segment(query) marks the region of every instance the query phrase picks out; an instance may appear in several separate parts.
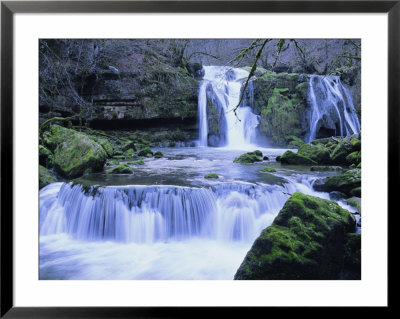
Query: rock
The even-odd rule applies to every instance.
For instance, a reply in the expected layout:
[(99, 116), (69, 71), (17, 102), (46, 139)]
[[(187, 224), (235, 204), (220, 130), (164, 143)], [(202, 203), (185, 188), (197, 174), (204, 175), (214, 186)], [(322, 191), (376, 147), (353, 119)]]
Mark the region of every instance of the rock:
[(134, 150), (134, 149), (131, 148), (127, 150), (124, 154), (124, 155), (126, 159), (133, 158), (137, 155), (136, 154)]
[(281, 160), (281, 156), (277, 156), (276, 159), (277, 162), (280, 162)]
[(261, 234), (255, 241), (235, 275), (233, 279), (240, 280), (292, 280), (296, 279), (309, 280), (320, 279), (318, 280), (339, 279), (345, 260), (345, 247), (347, 234), (355, 230), (355, 219), (348, 211), (343, 209), (335, 202), (295, 192), (287, 201), (272, 224), (263, 230)]
[(52, 152), (42, 145), (39, 145), (39, 164), (45, 167), (49, 167), (53, 165), (54, 158)]
[(102, 170), (106, 160), (107, 154), (101, 145), (95, 142), (85, 134), (78, 132), (74, 130), (65, 128), (58, 125), (53, 125), (50, 129), (43, 134), (43, 139), (48, 147), (54, 151), (54, 167), (57, 173), (66, 178), (73, 178), (81, 176), (85, 172), (94, 172)]
[(348, 155), (347, 154), (346, 161), (349, 166), (350, 165), (354, 165), (356, 166), (361, 163), (361, 152), (359, 151), (355, 151), (357, 152), (353, 152)]
[(143, 160), (139, 160), (137, 161), (132, 161), (126, 163), (129, 165), (144, 165), (144, 161)]
[(107, 171), (107, 173), (112, 174), (132, 174), (133, 172), (132, 168), (128, 166), (128, 165), (124, 163), (114, 167)]
[(361, 193), (361, 169), (354, 169), (345, 172), (345, 173), (333, 176), (327, 177), (325, 179), (317, 180), (313, 185), (314, 189), (318, 191), (330, 192), (333, 191), (339, 191), (344, 193), (349, 196), (353, 196), (360, 197)]
[(293, 151), (286, 151), (281, 157), (280, 162), (283, 164), (302, 165), (315, 165), (318, 163), (313, 160), (300, 154), (292, 152)]
[(57, 179), (48, 169), (41, 165), (39, 165), (39, 189), (43, 188), (44, 187), (53, 182), (56, 182), (57, 180)]
[(340, 274), (339, 279), (344, 280), (361, 280), (361, 234), (355, 233), (350, 233), (346, 235), (344, 249), (344, 259), (343, 268)]
[(149, 147), (146, 147), (139, 151), (140, 152), (136, 155), (143, 157), (151, 157), (153, 156), (153, 152), (152, 151)]
[(339, 200), (343, 199), (347, 197), (347, 195), (341, 192), (337, 191), (333, 191), (329, 193), (330, 199), (333, 200)]
[(269, 159), (269, 157), (267, 156), (263, 156), (263, 161), (268, 161)]
[(154, 158), (162, 158), (163, 157), (163, 153), (160, 151), (158, 151), (154, 153)]
[(116, 160), (108, 160), (106, 163), (107, 166), (118, 165), (119, 165), (119, 161), (115, 159)]
[(350, 141), (346, 141), (345, 139), (342, 139), (336, 146), (332, 152), (330, 156), (331, 158), (331, 162), (334, 164), (344, 165), (348, 164), (346, 159), (348, 155), (354, 151), (354, 147)]
[(352, 198), (348, 198), (346, 202), (347, 202), (347, 204), (356, 208), (359, 213), (361, 213), (361, 198), (357, 197), (350, 197)]
[(310, 171), (339, 171), (343, 170), (343, 168), (339, 166), (312, 166), (310, 169)]
[(315, 145), (309, 144), (303, 144), (299, 149), (297, 153), (298, 154), (308, 158), (314, 161), (319, 164), (329, 164), (330, 162), (330, 154), (327, 148), (323, 145), (319, 144)]
[(288, 145), (289, 148), (295, 148), (299, 149), (301, 146), (305, 144), (304, 141), (296, 136), (292, 136), (294, 135), (288, 137), (289, 144)]
[(240, 157), (235, 158), (234, 163), (248, 163), (261, 162), (262, 160), (262, 155), (261, 151), (257, 150), (253, 152), (248, 152), (239, 156)]
[(270, 167), (265, 167), (261, 169), (261, 171), (266, 172), (276, 172), (276, 170), (274, 168)]
[(209, 173), (205, 175), (204, 174), (204, 178), (209, 179), (217, 179), (220, 177), (215, 173)]

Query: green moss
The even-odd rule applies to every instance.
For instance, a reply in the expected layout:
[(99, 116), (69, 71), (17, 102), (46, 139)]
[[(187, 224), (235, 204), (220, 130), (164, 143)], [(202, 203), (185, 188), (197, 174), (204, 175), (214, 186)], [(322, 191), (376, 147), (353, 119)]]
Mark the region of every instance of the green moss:
[(320, 144), (316, 145), (308, 144), (304, 144), (298, 149), (298, 154), (308, 158), (314, 161), (319, 164), (326, 164), (330, 163), (330, 154), (328, 150), (325, 146)]
[(360, 213), (361, 209), (361, 199), (357, 197), (352, 197), (348, 199), (346, 200), (348, 201), (346, 201), (348, 205), (355, 207)]
[(112, 174), (132, 174), (133, 172), (132, 168), (127, 165), (127, 164), (124, 163), (114, 167), (107, 171), (107, 173)]
[(357, 152), (353, 152), (348, 155), (347, 154), (346, 161), (348, 165), (353, 165), (351, 164), (357, 165), (361, 163), (361, 152), (359, 151), (355, 151)]
[(115, 159), (116, 160), (108, 160), (106, 163), (106, 165), (110, 166), (113, 165), (119, 165), (119, 161)]
[(53, 182), (56, 182), (57, 180), (56, 178), (48, 169), (41, 165), (39, 165), (39, 189), (43, 188), (44, 187)]
[(127, 150), (124, 155), (125, 155), (125, 158), (132, 158), (136, 156), (136, 154), (134, 150), (134, 149), (131, 148)]
[(253, 152), (248, 152), (244, 154), (243, 154), (238, 157), (234, 159), (234, 163), (251, 163), (258, 162), (262, 161), (262, 152), (258, 150), (257, 150)]
[(296, 136), (290, 135), (292, 136), (288, 136), (287, 139), (289, 142), (288, 148), (300, 148), (303, 144), (304, 146), (304, 141)]
[(72, 178), (80, 176), (86, 171), (98, 171), (102, 170), (107, 157), (107, 155), (102, 146), (95, 142), (88, 136), (82, 133), (56, 125), (53, 125), (50, 129), (43, 134), (45, 136), (44, 140), (45, 140), (49, 149), (54, 149), (54, 168), (59, 174), (67, 178)]
[(217, 179), (220, 177), (215, 173), (209, 173), (205, 175), (204, 174), (204, 178), (209, 179)]
[(143, 157), (153, 157), (153, 153), (151, 149), (148, 147), (147, 147), (143, 148), (143, 149), (139, 151), (137, 155)]
[(162, 158), (163, 157), (163, 153), (160, 151), (158, 151), (154, 153), (154, 158)]
[(289, 198), (271, 226), (267, 227), (256, 240), (235, 275), (235, 279), (338, 279), (343, 268), (344, 258), (344, 245), (347, 233), (354, 231), (355, 227), (354, 217), (347, 211), (343, 209), (335, 202), (299, 193), (295, 193)]
[(313, 160), (300, 154), (292, 152), (293, 151), (287, 151), (281, 156), (280, 161), (283, 164), (302, 165), (315, 165), (318, 163)]
[(266, 172), (276, 172), (276, 170), (274, 168), (270, 167), (265, 167), (261, 169), (261, 171)]
[(135, 161), (127, 162), (127, 164), (132, 165), (143, 165), (145, 164), (143, 160), (137, 160), (139, 161)]
[(46, 167), (49, 167), (53, 166), (54, 158), (52, 152), (42, 145), (39, 145), (39, 164)]
[[(342, 192), (349, 196), (352, 195), (360, 198), (361, 192), (361, 169), (353, 169), (345, 172), (345, 173), (332, 176), (328, 177), (321, 181), (314, 182), (314, 188), (318, 191), (326, 191), (324, 192), (338, 191)], [(354, 189), (354, 194), (351, 193)]]
[(125, 156), (123, 155), (114, 155), (113, 158), (119, 160), (124, 160), (125, 158)]

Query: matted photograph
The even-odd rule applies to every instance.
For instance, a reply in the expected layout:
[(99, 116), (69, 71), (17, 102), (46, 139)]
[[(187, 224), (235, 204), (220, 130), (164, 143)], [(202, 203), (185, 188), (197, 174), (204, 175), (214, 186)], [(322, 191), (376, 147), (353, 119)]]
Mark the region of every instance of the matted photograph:
[(361, 39), (100, 39), (57, 39), (43, 38), (38, 40), (39, 60), (39, 186), (39, 280), (361, 280), (361, 61), (362, 43)]

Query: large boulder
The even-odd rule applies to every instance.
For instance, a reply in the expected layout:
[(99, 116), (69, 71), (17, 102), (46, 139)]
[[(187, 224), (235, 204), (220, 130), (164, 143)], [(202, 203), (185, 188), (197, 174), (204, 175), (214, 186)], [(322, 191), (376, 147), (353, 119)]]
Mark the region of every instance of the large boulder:
[(330, 162), (330, 154), (328, 149), (323, 145), (319, 144), (315, 145), (309, 144), (304, 144), (299, 148), (298, 153), (300, 155), (307, 157), (316, 162), (319, 164), (329, 164)]
[(270, 227), (265, 228), (256, 240), (236, 273), (234, 279), (269, 280), (273, 279), (280, 280), (286, 279), (290, 280), (297, 279), (340, 279), (345, 259), (345, 247), (347, 234), (355, 230), (355, 219), (348, 211), (343, 209), (335, 202), (295, 192), (287, 201)]
[(295, 153), (291, 151), (287, 151), (281, 156), (280, 161), (282, 164), (301, 165), (317, 165), (318, 163), (311, 159), (298, 153)]
[(354, 196), (361, 197), (361, 169), (353, 169), (349, 170), (342, 174), (327, 177), (324, 179), (317, 180), (313, 185), (314, 189), (318, 191), (330, 192), (333, 191), (339, 191), (344, 193), (349, 196)]
[(62, 127), (58, 125), (53, 125), (50, 129), (43, 134), (43, 140), (47, 147), (54, 151), (54, 168), (58, 174), (66, 178), (75, 178), (80, 176), (85, 172), (94, 172), (102, 170), (107, 158), (107, 154), (103, 147), (94, 141), (87, 135), (74, 130)]

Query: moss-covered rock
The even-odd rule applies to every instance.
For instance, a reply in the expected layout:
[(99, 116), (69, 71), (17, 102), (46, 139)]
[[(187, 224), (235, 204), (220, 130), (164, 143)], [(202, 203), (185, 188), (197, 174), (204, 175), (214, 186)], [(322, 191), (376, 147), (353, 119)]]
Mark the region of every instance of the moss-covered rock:
[(266, 172), (276, 172), (276, 170), (274, 168), (270, 167), (265, 167), (261, 169), (261, 171)]
[(124, 155), (126, 159), (134, 158), (136, 155), (135, 151), (133, 151), (135, 150), (131, 148), (127, 150)]
[(262, 161), (262, 157), (263, 155), (261, 151), (257, 150), (253, 152), (248, 152), (239, 156), (240, 157), (235, 158), (234, 163), (249, 163), (260, 162)]
[(102, 170), (106, 160), (107, 154), (101, 145), (93, 141), (91, 138), (84, 134), (71, 129), (64, 128), (58, 125), (53, 125), (50, 129), (43, 134), (43, 139), (50, 150), (54, 150), (54, 169), (62, 176), (68, 178), (73, 178), (81, 176), (85, 172), (93, 172)]
[(282, 164), (301, 165), (315, 165), (318, 163), (313, 160), (300, 154), (292, 152), (293, 151), (287, 151), (281, 156), (280, 161)]
[(119, 161), (116, 159), (112, 159), (114, 160), (108, 160), (106, 163), (107, 166), (119, 165)]
[(133, 172), (132, 168), (127, 165), (128, 164), (123, 163), (108, 170), (107, 173), (112, 174), (132, 174)]
[(217, 179), (220, 177), (215, 173), (209, 173), (205, 175), (204, 174), (204, 178), (209, 179)]
[(352, 198), (348, 198), (346, 202), (347, 202), (347, 204), (356, 208), (357, 208), (358, 213), (359, 212), (361, 212), (361, 198), (357, 197), (350, 197)]
[(40, 189), (53, 182), (57, 181), (57, 179), (48, 169), (41, 165), (39, 165), (39, 189)]
[(339, 166), (312, 166), (310, 169), (310, 171), (339, 171), (343, 170), (343, 168)]
[(141, 157), (153, 157), (153, 153), (151, 149), (148, 147), (144, 147), (146, 148), (141, 149), (138, 153), (137, 155)]
[(279, 280), (290, 279), (339, 279), (344, 264), (345, 254), (346, 235), (355, 230), (355, 219), (348, 211), (343, 209), (335, 202), (299, 193), (295, 193), (289, 198), (271, 226), (267, 227), (255, 241), (235, 275), (234, 279), (268, 280), (275, 279)]
[(303, 140), (296, 136), (292, 136), (294, 135), (290, 136), (286, 139), (289, 141), (288, 147), (291, 148), (299, 148), (305, 144)]
[(361, 152), (359, 151), (355, 151), (357, 152), (353, 152), (348, 155), (347, 154), (346, 161), (349, 166), (350, 165), (354, 165), (356, 166), (361, 163)]
[(42, 145), (39, 145), (39, 164), (45, 167), (50, 167), (53, 165), (54, 159), (52, 152)]
[(309, 144), (304, 144), (298, 149), (298, 154), (308, 158), (314, 161), (319, 164), (329, 164), (330, 162), (330, 154), (327, 148), (323, 145), (319, 144), (315, 145)]
[(162, 158), (164, 156), (162, 152), (160, 151), (158, 151), (154, 153), (154, 158)]
[(127, 162), (127, 164), (132, 165), (144, 165), (144, 161), (142, 160), (136, 160), (138, 161), (133, 161)]
[(354, 169), (345, 172), (345, 173), (333, 176), (327, 177), (325, 179), (317, 180), (313, 186), (315, 190), (320, 191), (328, 192), (335, 191), (339, 191), (344, 193), (349, 196), (361, 197), (361, 169)]
[(344, 249), (344, 258), (343, 269), (341, 272), (339, 279), (346, 280), (361, 280), (361, 234), (355, 233), (350, 233), (346, 235)]

